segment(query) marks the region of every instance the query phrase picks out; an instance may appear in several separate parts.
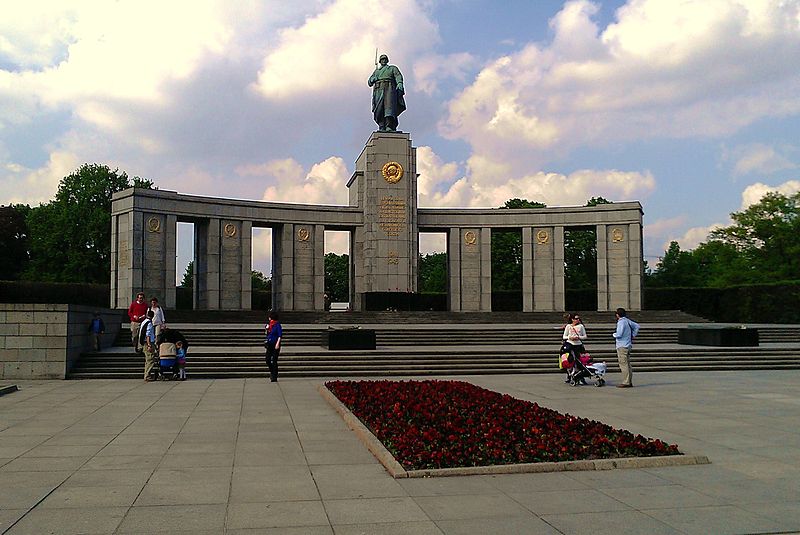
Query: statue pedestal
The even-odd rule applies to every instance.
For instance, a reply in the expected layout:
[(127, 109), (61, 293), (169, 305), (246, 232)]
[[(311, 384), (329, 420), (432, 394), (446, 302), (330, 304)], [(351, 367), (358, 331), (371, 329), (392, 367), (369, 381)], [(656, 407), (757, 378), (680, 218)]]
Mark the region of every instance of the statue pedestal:
[(416, 155), (408, 133), (396, 132), (373, 132), (356, 162), (356, 171), (348, 184), (350, 205), (362, 208), (365, 223), (357, 230), (351, 240), (351, 253), (353, 257), (352, 302), (355, 310), (364, 310), (364, 295), (371, 292), (417, 292), (418, 243)]

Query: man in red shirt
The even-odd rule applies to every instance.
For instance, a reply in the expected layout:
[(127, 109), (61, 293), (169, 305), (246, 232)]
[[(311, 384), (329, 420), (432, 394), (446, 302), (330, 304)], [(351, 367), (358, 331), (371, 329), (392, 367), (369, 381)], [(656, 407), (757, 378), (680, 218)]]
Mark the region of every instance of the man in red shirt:
[(130, 327), (132, 344), (136, 352), (140, 352), (140, 349), (138, 345), (139, 333), (141, 323), (146, 317), (148, 306), (145, 300), (145, 295), (143, 292), (139, 292), (136, 297), (129, 307), (128, 312), (130, 323)]

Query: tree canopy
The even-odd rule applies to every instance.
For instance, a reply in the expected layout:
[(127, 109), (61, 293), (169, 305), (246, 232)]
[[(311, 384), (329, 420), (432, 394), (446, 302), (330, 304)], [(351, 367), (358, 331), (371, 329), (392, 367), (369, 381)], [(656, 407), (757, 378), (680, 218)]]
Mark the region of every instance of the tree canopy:
[(0, 280), (15, 280), (27, 267), (29, 260), (28, 246), (29, 234), (26, 218), (26, 214), (30, 211), (30, 207), (23, 205), (0, 206), (0, 252)]
[(110, 275), (111, 220), (111, 198), (114, 193), (132, 187), (152, 189), (153, 182), (136, 177), (131, 180), (126, 173), (101, 164), (85, 164), (61, 180), (54, 200), (31, 209), (27, 216), (29, 239), (30, 263), (24, 275), (26, 279), (47, 281), (108, 283)]
[(743, 210), (730, 214), (734, 224), (711, 231), (708, 242), (701, 243), (695, 250), (683, 251), (677, 242), (673, 241), (654, 270), (645, 280), (649, 286), (703, 286), (720, 287), (743, 284), (752, 284), (794, 280), (800, 279), (800, 192), (791, 195), (769, 192), (758, 202)]

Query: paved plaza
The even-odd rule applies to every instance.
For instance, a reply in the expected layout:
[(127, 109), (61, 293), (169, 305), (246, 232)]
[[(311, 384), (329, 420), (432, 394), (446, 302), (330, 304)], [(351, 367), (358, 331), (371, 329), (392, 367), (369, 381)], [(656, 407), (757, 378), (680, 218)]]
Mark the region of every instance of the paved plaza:
[(0, 533), (17, 534), (139, 533), (234, 534), (282, 533), (305, 534), (459, 534), (463, 533), (566, 534), (788, 533), (800, 530), (800, 373), (755, 370), (750, 372), (636, 373), (634, 389), (567, 387), (556, 374), (459, 377), (484, 387), (678, 444), (684, 452), (708, 455), (711, 465), (583, 472), (503, 475), (393, 480), (316, 391), (321, 380), (285, 379), (273, 384), (266, 379), (191, 380), (179, 383), (118, 380), (16, 382), (21, 390), (0, 397)]

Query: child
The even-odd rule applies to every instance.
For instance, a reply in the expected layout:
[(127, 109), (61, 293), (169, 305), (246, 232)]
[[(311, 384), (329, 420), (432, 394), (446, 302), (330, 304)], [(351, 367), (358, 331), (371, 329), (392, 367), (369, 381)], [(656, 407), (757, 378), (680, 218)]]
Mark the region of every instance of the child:
[(176, 342), (176, 352), (178, 375), (178, 380), (186, 380), (186, 373), (185, 369), (186, 357), (186, 349), (184, 346), (183, 341), (180, 340)]
[(93, 347), (94, 351), (100, 351), (101, 347), (101, 336), (104, 334), (105, 328), (103, 320), (100, 316), (99, 312), (93, 312), (93, 318), (90, 322), (89, 327), (89, 331), (91, 334)]

